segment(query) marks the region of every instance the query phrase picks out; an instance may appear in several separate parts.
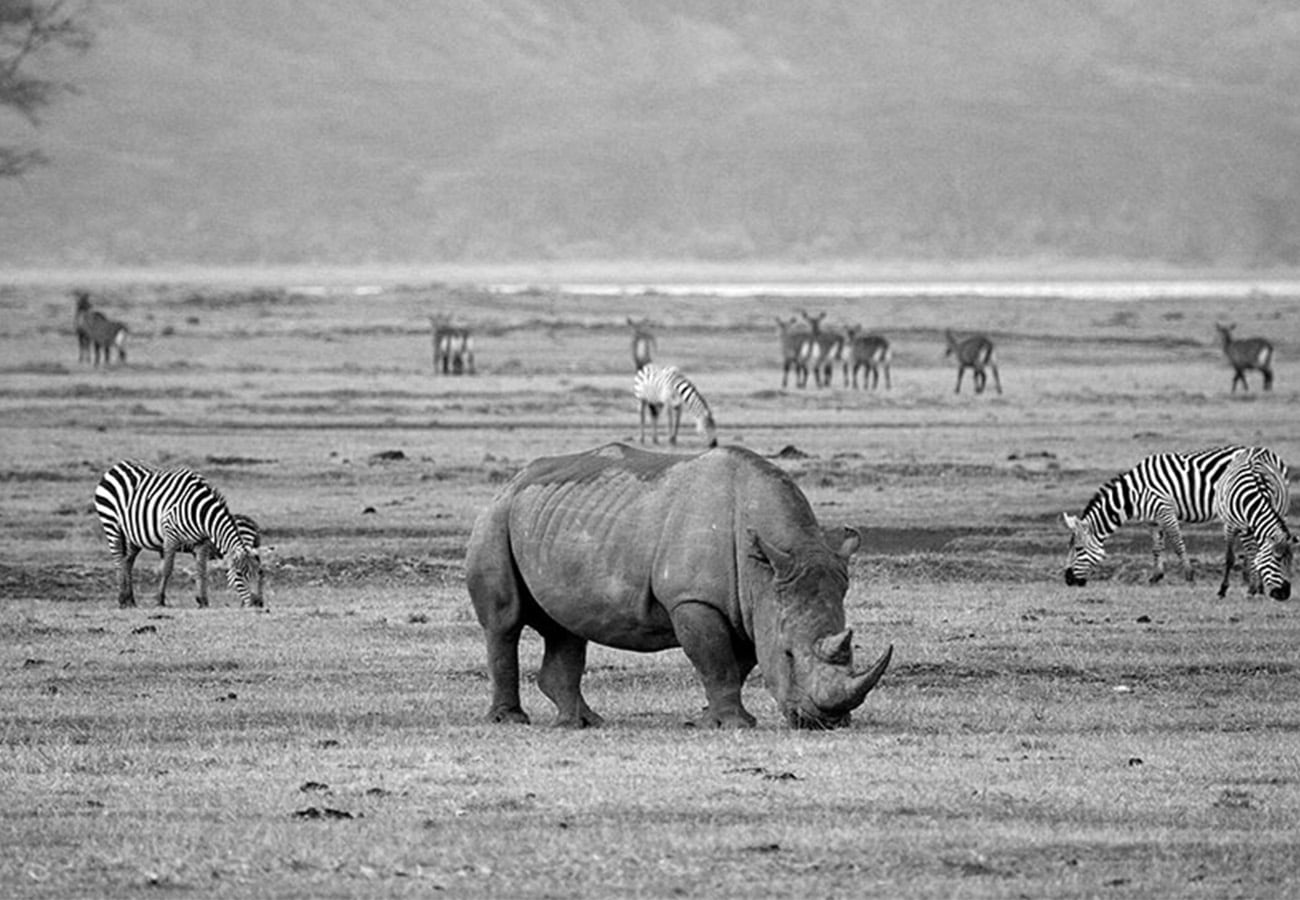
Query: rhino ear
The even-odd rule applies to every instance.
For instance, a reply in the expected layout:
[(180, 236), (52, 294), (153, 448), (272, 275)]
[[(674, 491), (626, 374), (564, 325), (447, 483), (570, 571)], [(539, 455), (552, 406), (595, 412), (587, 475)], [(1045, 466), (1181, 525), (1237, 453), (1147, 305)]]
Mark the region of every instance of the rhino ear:
[(793, 555), (764, 540), (759, 534), (752, 529), (748, 530), (752, 544), (750, 556), (768, 565), (778, 574), (783, 571), (788, 571), (793, 564)]
[(861, 544), (861, 538), (860, 534), (856, 529), (849, 527), (843, 529), (844, 535), (843, 539), (836, 552), (843, 560), (847, 561), (859, 548)]

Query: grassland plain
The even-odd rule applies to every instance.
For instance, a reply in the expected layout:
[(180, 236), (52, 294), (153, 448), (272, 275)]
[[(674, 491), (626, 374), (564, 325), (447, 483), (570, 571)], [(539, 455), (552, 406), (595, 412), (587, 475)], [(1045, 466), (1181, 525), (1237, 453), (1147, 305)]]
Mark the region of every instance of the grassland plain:
[[(0, 287), (0, 738), (0, 882), (9, 896), (685, 896), (1254, 897), (1294, 895), (1300, 885), (1300, 631), (1292, 605), (1248, 599), (1239, 585), (1217, 601), (1218, 528), (1189, 528), (1199, 580), (1146, 586), (1150, 537), (1136, 525), (1117, 534), (1104, 575), (1073, 591), (1062, 584), (1063, 510), (1078, 511), (1101, 482), (1151, 450), (1258, 441), (1300, 460), (1292, 361), (1300, 357), (1299, 300), (1279, 297), (1109, 302), (968, 297), (870, 300), (637, 296), (590, 299), (539, 290), (510, 296), (450, 285), (393, 285), (380, 292), (259, 290), (201, 283), (116, 285), (97, 301), (131, 326), (130, 365), (103, 372), (77, 365), (66, 284)], [(746, 692), (760, 728), (749, 733), (700, 733), (681, 726), (703, 697), (683, 656), (592, 651), (587, 695), (609, 724), (596, 732), (558, 732), (535, 685), (524, 686), (534, 727), (489, 726), (481, 637), (463, 590), (463, 549), (474, 515), (529, 458), (635, 437), (627, 316), (650, 315), (659, 325), (659, 359), (682, 365), (711, 400), (724, 442), (746, 444), (791, 471), (827, 526), (854, 525), (865, 533), (846, 605), (862, 653), (895, 644), (895, 664), (846, 731), (791, 733), (757, 681)], [(267, 530), (268, 610), (238, 610), (222, 585), (208, 611), (186, 603), (189, 572), (178, 571), (169, 608), (115, 609), (112, 570), (89, 500), (99, 472), (120, 457), (196, 466)], [(895, 345), (893, 391), (781, 390), (774, 319), (803, 307), (887, 332)], [(1212, 327), (1217, 319), (1278, 343), (1277, 390), (1233, 396)], [(955, 371), (942, 357), (944, 328), (990, 330), (1000, 348), (1004, 395), (953, 395)], [(469, 379), (432, 376), (428, 317), (438, 313), (475, 327), (480, 375)], [(137, 571), (146, 598), (156, 576), (145, 562)], [(535, 668), (541, 646), (529, 640), (524, 662)]]

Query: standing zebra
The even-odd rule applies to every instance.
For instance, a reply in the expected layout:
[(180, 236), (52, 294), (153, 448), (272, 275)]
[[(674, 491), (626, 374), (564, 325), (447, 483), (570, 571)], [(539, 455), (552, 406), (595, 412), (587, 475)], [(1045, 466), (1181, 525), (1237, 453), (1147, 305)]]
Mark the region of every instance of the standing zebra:
[(684, 406), (695, 420), (697, 431), (705, 435), (709, 447), (717, 447), (715, 420), (703, 396), (689, 379), (674, 366), (662, 367), (652, 363), (639, 370), (634, 377), (633, 392), (640, 404), (640, 442), (644, 444), (647, 413), (652, 421), (654, 443), (658, 443), (658, 422), (660, 411), (667, 410), (668, 440), (671, 445), (676, 443)]
[(1289, 505), (1289, 492), (1278, 498), (1279, 482), (1283, 491), (1289, 491), (1285, 466), (1270, 450), (1255, 447), (1239, 449), (1215, 487), (1214, 514), (1224, 524), (1226, 551), (1223, 579), (1218, 592), (1219, 597), (1225, 596), (1234, 560), (1234, 538), (1240, 537), (1243, 545), (1243, 567), (1248, 574), (1249, 592), (1253, 594), (1265, 589), (1274, 600), (1287, 600), (1291, 591), (1290, 576), (1293, 550), (1297, 540), (1289, 530), (1284, 517)]
[(964, 372), (969, 367), (972, 371), (972, 378), (976, 394), (982, 393), (985, 388), (987, 380), (985, 369), (991, 369), (995, 382), (995, 386), (998, 394), (1002, 393), (999, 374), (994, 355), (994, 345), (988, 337), (982, 334), (974, 334), (959, 341), (951, 330), (946, 330), (947, 348), (944, 356), (954, 355), (958, 363), (958, 372), (955, 393), (959, 393)]
[(472, 334), (468, 328), (453, 326), (436, 317), (431, 317), (432, 330), (434, 372), (440, 374), (474, 374), (474, 359)]
[[(1150, 523), (1152, 530), (1154, 569), (1148, 581), (1155, 584), (1164, 577), (1163, 548), (1167, 533), (1189, 581), (1194, 577), (1179, 522), (1202, 523), (1218, 516), (1215, 506), (1217, 485), (1242, 447), (1226, 446), (1185, 453), (1156, 453), (1143, 458), (1136, 466), (1110, 480), (1095, 493), (1079, 517), (1064, 513), (1065, 526), (1072, 532), (1068, 561), (1064, 574), (1066, 585), (1085, 585), (1092, 569), (1105, 555), (1104, 542), (1124, 523), (1137, 517)], [(1288, 470), (1284, 462), (1273, 453), (1262, 448), (1256, 463), (1268, 469), (1262, 474), (1274, 507), (1284, 512), (1289, 503)], [(1225, 535), (1233, 536), (1225, 524)]]
[(1224, 325), (1216, 323), (1215, 326), (1219, 333), (1223, 351), (1235, 371), (1231, 389), (1234, 394), (1239, 381), (1244, 390), (1249, 390), (1245, 372), (1256, 368), (1263, 374), (1263, 390), (1271, 390), (1274, 376), (1272, 365), (1274, 347), (1267, 339), (1259, 337), (1236, 340), (1231, 335), (1236, 325)]
[(854, 388), (858, 387), (858, 371), (863, 370), (863, 388), (875, 389), (879, 384), (881, 368), (883, 369), (886, 389), (891, 389), (890, 372), (890, 364), (892, 357), (890, 342), (883, 336), (875, 334), (861, 334), (861, 327), (851, 326), (847, 329), (848, 351), (848, 364), (852, 373), (852, 383)]
[(776, 318), (781, 345), (783, 368), (782, 389), (787, 388), (789, 373), (794, 370), (797, 388), (806, 386), (808, 373), (807, 364), (812, 342), (808, 332), (795, 329), (799, 319), (793, 317), (786, 320)]
[[(157, 600), (159, 606), (165, 605), (165, 594), (177, 551), (193, 552), (198, 560), (198, 606), (207, 607), (206, 564), (207, 555), (226, 556), (228, 582), (238, 595), (242, 606), (262, 606), (260, 561), (220, 493), (201, 476), (187, 468), (156, 470), (134, 461), (123, 461), (110, 468), (102, 477), (94, 493), (94, 504), (111, 552), (119, 565), (119, 607), (135, 607), (132, 572), (135, 559), (142, 549), (158, 551), (163, 558)], [(249, 583), (257, 584), (256, 593)]]
[(657, 342), (655, 336), (650, 330), (650, 319), (644, 319), (637, 321), (628, 316), (627, 323), (633, 330), (631, 348), (635, 369), (638, 371), (652, 362), (652, 353), (657, 352)]

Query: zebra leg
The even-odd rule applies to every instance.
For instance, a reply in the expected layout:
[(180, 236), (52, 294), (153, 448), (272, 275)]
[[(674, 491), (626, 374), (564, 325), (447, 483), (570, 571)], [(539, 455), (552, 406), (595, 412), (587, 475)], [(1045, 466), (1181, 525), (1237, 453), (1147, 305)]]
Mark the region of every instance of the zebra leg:
[(177, 548), (169, 542), (164, 548), (162, 555), (162, 564), (157, 596), (157, 606), (166, 606), (165, 595), (166, 589), (173, 570)]
[(996, 391), (1000, 396), (1002, 393), (1002, 388), (1000, 382), (1000, 377), (996, 363), (990, 363), (990, 367), (994, 378)]
[(119, 556), (119, 587), (118, 596), (119, 608), (136, 607), (133, 589), (133, 566), (140, 549), (134, 546), (124, 546)]
[(1169, 512), (1168, 517), (1164, 523), (1165, 530), (1170, 536), (1171, 542), (1183, 568), (1186, 581), (1191, 583), (1196, 579), (1192, 563), (1187, 553), (1185, 542), (1181, 530), (1174, 513)]
[(972, 377), (974, 385), (975, 394), (982, 394), (986, 386), (987, 377), (982, 368), (974, 368), (972, 371)]
[(1164, 577), (1163, 551), (1164, 547), (1164, 532), (1159, 522), (1151, 523), (1152, 531), (1153, 573), (1149, 576), (1148, 583), (1153, 584), (1159, 583)]
[(1264, 380), (1263, 385), (1263, 389), (1267, 391), (1272, 389), (1273, 381), (1273, 371), (1271, 367), (1261, 367), (1260, 371), (1263, 375)]
[(194, 550), (196, 566), (196, 581), (198, 593), (196, 599), (198, 607), (207, 608), (209, 604), (208, 595), (208, 576), (209, 546), (207, 542), (201, 542)]
[(1222, 600), (1226, 595), (1231, 572), (1235, 561), (1234, 554), (1234, 545), (1236, 538), (1236, 533), (1232, 526), (1224, 526), (1225, 548), (1225, 558), (1223, 574), (1217, 595)]
[(958, 370), (955, 393), (959, 394), (965, 369), (965, 366), (959, 366)]
[(671, 445), (676, 445), (682, 413), (681, 407), (673, 406), (669, 406), (667, 410), (668, 442)]

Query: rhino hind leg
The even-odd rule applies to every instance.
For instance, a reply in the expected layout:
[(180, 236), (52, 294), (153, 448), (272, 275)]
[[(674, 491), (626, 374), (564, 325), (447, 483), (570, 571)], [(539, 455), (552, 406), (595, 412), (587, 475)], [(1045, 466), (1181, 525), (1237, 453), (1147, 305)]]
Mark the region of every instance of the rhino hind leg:
[[(524, 623), (524, 604), (528, 598), (511, 561), (509, 545), (504, 521), (490, 521), (476, 526), (467, 553), (467, 587), (478, 619), (484, 631), (488, 669), (492, 687), (492, 701), (486, 718), (491, 722), (529, 724), (530, 718), (523, 709), (520, 697), (518, 647)], [(497, 511), (496, 520), (504, 519), (504, 511)]]
[(538, 676), (538, 688), (557, 706), (556, 726), (578, 728), (602, 726), (603, 718), (591, 709), (582, 695), (580, 683), (585, 667), (587, 641), (557, 627), (554, 631), (548, 628), (544, 634), (545, 650)]
[(745, 680), (755, 663), (751, 654), (739, 653), (729, 624), (717, 609), (702, 603), (688, 602), (677, 605), (671, 613), (675, 634), (687, 657), (691, 662), (703, 684), (708, 704), (700, 715), (689, 724), (699, 727), (724, 728), (753, 728), (757, 720), (742, 705), (741, 690)]

